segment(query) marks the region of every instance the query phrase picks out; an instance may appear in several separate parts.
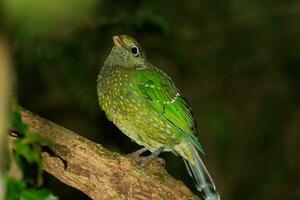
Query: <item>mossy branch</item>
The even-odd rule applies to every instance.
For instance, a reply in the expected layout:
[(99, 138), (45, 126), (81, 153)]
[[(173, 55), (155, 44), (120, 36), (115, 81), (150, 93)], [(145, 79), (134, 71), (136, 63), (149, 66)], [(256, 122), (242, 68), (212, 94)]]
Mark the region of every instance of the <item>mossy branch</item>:
[(155, 200), (160, 199), (175, 200), (198, 199), (182, 182), (177, 180), (170, 176), (161, 164), (156, 160), (151, 161), (145, 167), (141, 167), (137, 162), (137, 158), (119, 154), (119, 153), (109, 151), (102, 146), (82, 137), (75, 133), (47, 120), (36, 115), (24, 109), (21, 112), (23, 122), (26, 123), (31, 131), (39, 134), (49, 139), (53, 142), (53, 152), (46, 151), (42, 153), (43, 168), (48, 172), (64, 183), (81, 191), (93, 199), (98, 200), (121, 199), (147, 200), (151, 199)]

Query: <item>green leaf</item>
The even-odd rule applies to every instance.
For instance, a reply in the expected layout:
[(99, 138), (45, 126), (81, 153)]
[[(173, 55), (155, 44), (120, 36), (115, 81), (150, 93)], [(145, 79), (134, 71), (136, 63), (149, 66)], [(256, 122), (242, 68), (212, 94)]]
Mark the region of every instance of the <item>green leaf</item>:
[(36, 133), (32, 133), (28, 134), (23, 140), (23, 143), (26, 144), (33, 144), (46, 145), (52, 147), (53, 144), (52, 143), (49, 139), (42, 136)]
[[(28, 174), (31, 174), (29, 179), (28, 178), (28, 182), (30, 179), (37, 185), (41, 185), (42, 183), (42, 179), (41, 152), (41, 145), (39, 139), (39, 137), (36, 137), (35, 134), (30, 134), (25, 137), (21, 139), (16, 139), (14, 142), (14, 149), (15, 147), (14, 155), (16, 162), (18, 165), (22, 170), (25, 176)], [(31, 173), (31, 171), (35, 171), (34, 176)], [(28, 170), (28, 166), (30, 166), (30, 170)]]
[(14, 156), (15, 160), (18, 165), (22, 170), (25, 176), (29, 176), (27, 181), (31, 182), (35, 185), (41, 186), (42, 182), (42, 172), (43, 172), (41, 164), (41, 153), (42, 147), (43, 145), (47, 145), (51, 148), (52, 145), (50, 141), (46, 138), (34, 133), (30, 133), (25, 136), (26, 137), (16, 139), (14, 142)]
[(25, 181), (23, 180), (16, 180), (12, 178), (6, 178), (7, 191), (6, 195), (6, 199), (9, 200), (19, 200), (19, 197), (22, 191), (25, 189), (26, 185)]
[[(22, 170), (24, 175), (28, 178), (26, 182), (30, 182), (33, 184), (38, 186), (42, 184), (42, 178), (41, 155), (41, 150), (43, 145), (48, 145), (51, 149), (52, 145), (50, 140), (39, 135), (34, 133), (30, 133), (26, 124), (23, 123), (20, 112), (20, 107), (15, 100), (12, 107), (12, 128), (24, 137), (19, 138), (14, 141), (14, 156), (15, 160), (18, 165)], [(34, 171), (36, 175), (32, 175)]]
[(57, 200), (59, 199), (55, 196), (49, 191), (45, 189), (39, 189), (41, 190), (33, 189), (27, 189), (29, 190), (25, 190), (21, 193), (20, 200)]
[(13, 101), (12, 105), (11, 120), (11, 128), (14, 130), (19, 131), (17, 132), (23, 136), (25, 136), (27, 133), (28, 129), (27, 125), (22, 122), (20, 111), (20, 107), (16, 101)]
[(37, 152), (33, 149), (33, 145), (28, 144), (24, 144), (24, 143), (22, 139), (18, 139), (14, 141), (15, 153), (15, 155), (24, 157), (26, 161), (27, 161), (32, 164), (35, 163), (39, 163), (40, 159), (39, 152)]

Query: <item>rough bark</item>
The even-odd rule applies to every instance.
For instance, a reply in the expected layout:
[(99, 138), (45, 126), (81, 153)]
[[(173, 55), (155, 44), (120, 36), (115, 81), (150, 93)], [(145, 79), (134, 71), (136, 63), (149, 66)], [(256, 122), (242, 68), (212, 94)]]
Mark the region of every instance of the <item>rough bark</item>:
[(174, 200), (198, 199), (182, 182), (175, 179), (168, 174), (159, 161), (155, 160), (151, 161), (143, 167), (138, 164), (136, 157), (128, 156), (109, 151), (102, 146), (80, 136), (60, 126), (38, 116), (28, 111), (23, 109), (21, 113), (23, 121), (28, 125), (30, 130), (43, 136), (50, 139), (53, 143), (53, 149), (54, 153), (42, 152), (43, 168), (48, 172), (64, 183), (81, 191), (93, 199), (98, 200), (118, 199), (153, 200), (163, 199)]

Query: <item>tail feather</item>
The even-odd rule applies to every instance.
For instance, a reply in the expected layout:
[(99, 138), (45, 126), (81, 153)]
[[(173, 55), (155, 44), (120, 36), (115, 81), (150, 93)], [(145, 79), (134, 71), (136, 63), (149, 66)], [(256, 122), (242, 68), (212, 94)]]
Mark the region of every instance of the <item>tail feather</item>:
[[(193, 173), (191, 168), (187, 160), (183, 158), (184, 163), (189, 175), (192, 177), (193, 177)], [(196, 182), (195, 183), (196, 185)]]
[(204, 199), (205, 200), (220, 200), (220, 198), (219, 194), (211, 177), (207, 170), (198, 153), (196, 149), (192, 146), (190, 149), (194, 158), (195, 162), (191, 162), (186, 160), (184, 160), (186, 167), (189, 173), (194, 179), (197, 188), (201, 193)]

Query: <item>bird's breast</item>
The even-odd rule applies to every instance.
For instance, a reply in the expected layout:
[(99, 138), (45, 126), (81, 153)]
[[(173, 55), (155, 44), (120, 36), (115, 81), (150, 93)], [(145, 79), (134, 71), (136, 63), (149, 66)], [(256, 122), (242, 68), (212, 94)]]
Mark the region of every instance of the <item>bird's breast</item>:
[(123, 118), (130, 114), (131, 110), (128, 109), (129, 103), (130, 98), (127, 98), (133, 95), (132, 86), (130, 78), (130, 73), (126, 70), (119, 69), (115, 69), (108, 74), (102, 76), (100, 80), (98, 78), (98, 86), (97, 91), (98, 93), (99, 103), (101, 107), (105, 112), (107, 116), (111, 121), (115, 121), (121, 117)]

